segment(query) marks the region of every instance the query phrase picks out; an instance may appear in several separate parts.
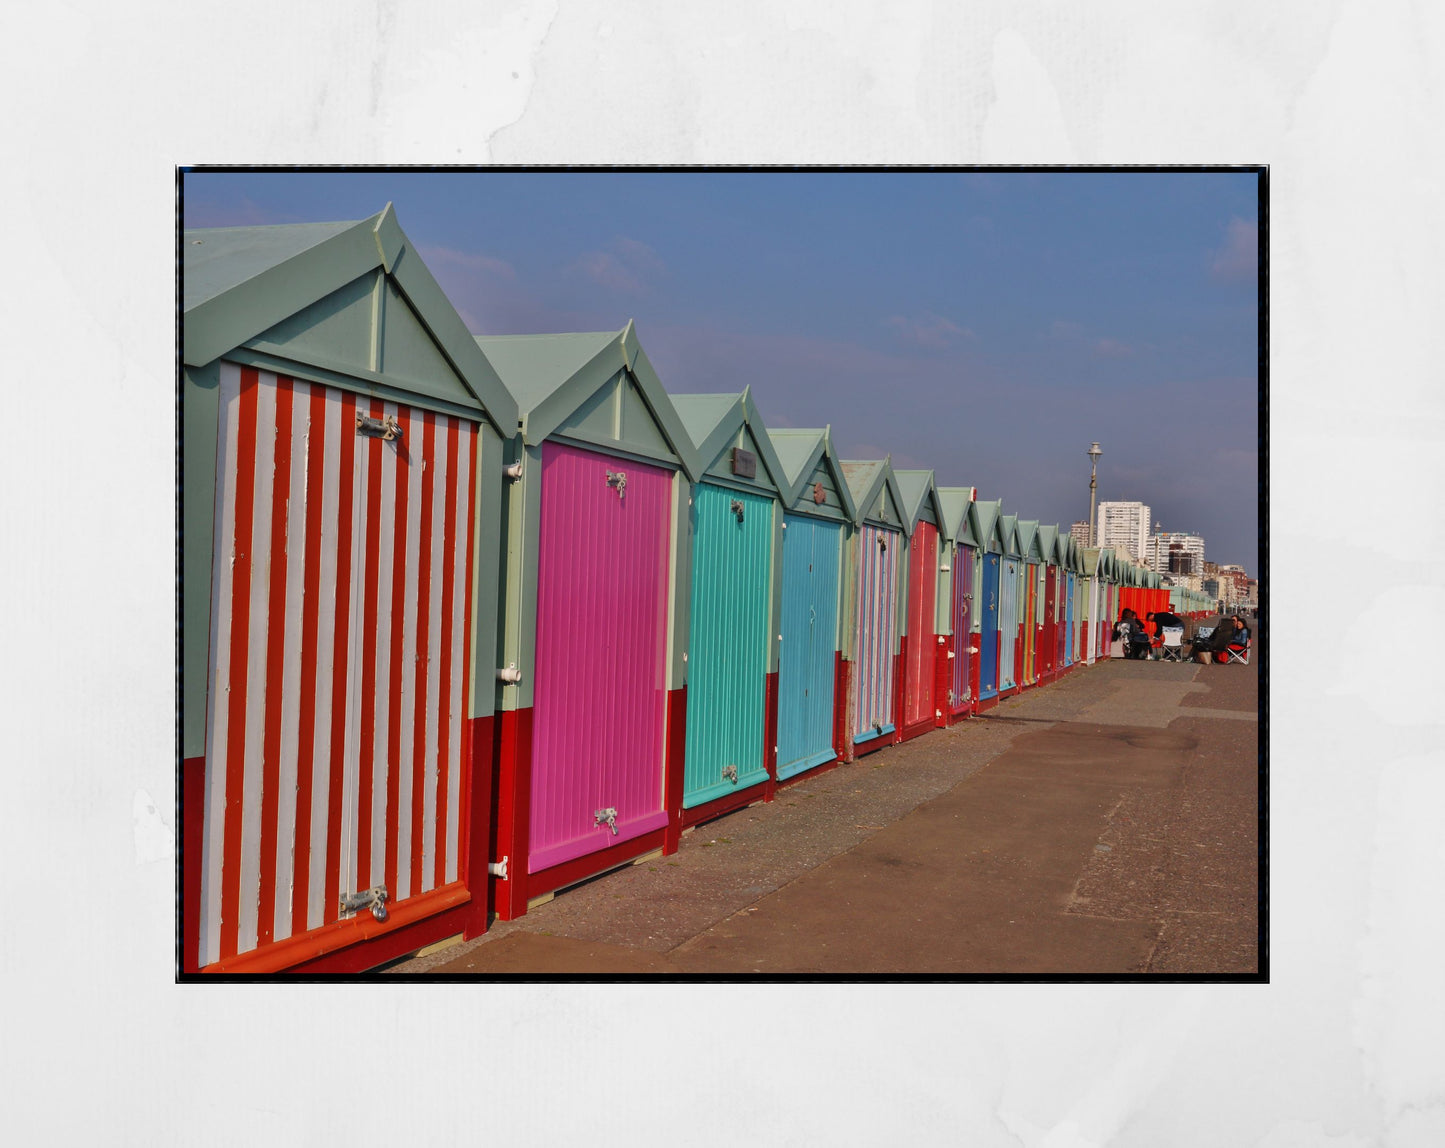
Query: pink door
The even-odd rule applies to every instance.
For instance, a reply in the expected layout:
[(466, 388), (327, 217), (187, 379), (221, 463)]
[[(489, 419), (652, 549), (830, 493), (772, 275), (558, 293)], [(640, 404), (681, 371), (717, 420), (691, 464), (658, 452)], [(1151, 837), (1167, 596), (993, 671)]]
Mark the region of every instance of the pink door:
[(668, 575), (673, 475), (663, 468), (554, 443), (543, 445), (537, 589), (537, 620), (528, 872), (536, 872), (661, 827), (666, 823), (663, 784)]

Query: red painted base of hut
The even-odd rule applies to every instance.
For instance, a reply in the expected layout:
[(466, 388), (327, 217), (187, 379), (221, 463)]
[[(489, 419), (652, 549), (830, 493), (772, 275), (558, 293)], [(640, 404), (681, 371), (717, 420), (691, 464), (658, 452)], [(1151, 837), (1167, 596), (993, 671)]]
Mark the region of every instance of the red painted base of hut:
[(507, 860), (508, 876), (491, 878), (496, 917), (507, 922), (526, 914), (529, 900), (593, 877), (665, 845), (666, 828), (659, 828), (534, 873), (527, 873), (527, 860), (530, 849), (530, 814), (532, 730), (532, 709), (503, 711), (497, 728), (498, 798), (495, 807), (492, 856), (495, 861)]
[[(899, 676), (895, 679), (900, 683), (896, 692), (895, 715), (894, 725), (897, 732), (892, 743), (897, 744), (916, 738), (937, 728), (933, 712), (927, 712), (912, 724), (905, 723), (906, 704), (905, 697), (907, 685), (906, 677), (909, 636), (905, 635), (900, 639)], [(930, 682), (936, 677), (936, 668), (925, 661), (923, 673), (928, 675)]]
[[(776, 758), (778, 693), (778, 676), (775, 672), (767, 675), (765, 683), (765, 721), (763, 751), (763, 765), (767, 772), (766, 780), (754, 783), (746, 788), (691, 808), (683, 809), (683, 755), (676, 758), (676, 770), (669, 768), (669, 829), (676, 825), (676, 834), (680, 839), (681, 831), (761, 801), (772, 802), (777, 787)], [(676, 776), (675, 804), (671, 781)]]
[(203, 828), (205, 758), (186, 759), (182, 767), (182, 973), (268, 975), (279, 973), (359, 973), (454, 935), (470, 939), (485, 933), (489, 920), (487, 901), (489, 820), (492, 800), (494, 717), (467, 720), (469, 754), (460, 797), (466, 830), (462, 838), (458, 870), (465, 878), (391, 906), (386, 921), (377, 921), (368, 913), (335, 922), (198, 969), (201, 839)]
[(844, 659), (841, 652), (835, 652), (835, 701), (834, 746), (839, 762), (849, 760), (850, 739), (848, 733), (849, 693), (849, 681), (851, 670), (851, 663)]
[(940, 635), (935, 662), (935, 679), (934, 686), (935, 712), (934, 728), (945, 728), (951, 723), (952, 713), (952, 703), (948, 701), (952, 676), (953, 657), (953, 635)]

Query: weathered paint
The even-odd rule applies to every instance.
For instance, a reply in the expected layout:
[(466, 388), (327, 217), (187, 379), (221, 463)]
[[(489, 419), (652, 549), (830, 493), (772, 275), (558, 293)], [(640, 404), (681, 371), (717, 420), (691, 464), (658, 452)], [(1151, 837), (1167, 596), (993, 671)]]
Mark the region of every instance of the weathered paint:
[(896, 728), (893, 718), (894, 696), (894, 652), (896, 629), (898, 566), (903, 537), (900, 532), (863, 524), (857, 536), (857, 619), (854, 667), (856, 678), (853, 736), (855, 744), (893, 733)]
[(782, 550), (782, 592), (778, 687), (778, 776), (779, 781), (836, 757), (833, 739), (842, 523), (787, 513)]
[[(768, 671), (774, 499), (704, 482), (695, 488), (688, 688), (688, 712), (683, 807), (688, 808), (767, 780), (764, 752), (766, 678)], [(742, 521), (733, 508), (734, 502), (743, 506)], [(723, 774), (730, 767), (736, 768), (736, 779)]]
[(952, 662), (952, 706), (955, 711), (962, 709), (970, 699), (973, 638), (972, 629), (973, 579), (975, 552), (973, 547), (960, 545), (955, 552), (953, 588), (953, 610), (954, 658)]
[[(666, 469), (554, 442), (543, 443), (538, 548), (537, 600), (528, 872), (535, 872), (646, 833), (666, 823), (662, 782), (665, 705), (668, 583), (672, 474)], [(615, 826), (597, 821), (597, 810), (616, 809)], [(608, 482), (608, 473), (625, 473), (623, 494)]]
[[(227, 362), (220, 369), (204, 802), (201, 817), (198, 965), (204, 967), (319, 928), (340, 926), (339, 897), (384, 883), (395, 912), (406, 915), (408, 902), (461, 880), (460, 859), (467, 845), (461, 812), (467, 755), (464, 703), (471, 653), (469, 634), (478, 425), (471, 421), (376, 400)], [(393, 443), (357, 435), (356, 415), (396, 418), (403, 432)]]
[(908, 728), (924, 721), (932, 725), (934, 718), (934, 686), (937, 639), (936, 628), (936, 585), (938, 574), (938, 529), (931, 522), (921, 521), (916, 526), (909, 545), (908, 586), (907, 663), (905, 669), (904, 704), (904, 724)]
[(994, 552), (983, 555), (983, 572), (980, 608), (980, 680), (978, 696), (981, 700), (995, 697), (998, 692), (1000, 568), (1002, 557)]

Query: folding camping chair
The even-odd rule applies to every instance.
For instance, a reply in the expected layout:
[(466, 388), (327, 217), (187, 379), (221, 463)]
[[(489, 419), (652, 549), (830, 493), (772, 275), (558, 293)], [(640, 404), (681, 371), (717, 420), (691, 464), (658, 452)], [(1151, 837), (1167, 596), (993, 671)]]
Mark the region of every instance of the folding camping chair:
[(1183, 646), (1182, 642), (1184, 631), (1183, 627), (1165, 627), (1161, 632), (1160, 661), (1168, 661), (1181, 662), (1185, 661)]
[(1246, 638), (1243, 650), (1238, 650), (1228, 647), (1223, 651), (1226, 655), (1226, 665), (1231, 663), (1249, 665), (1252, 642), (1252, 638)]

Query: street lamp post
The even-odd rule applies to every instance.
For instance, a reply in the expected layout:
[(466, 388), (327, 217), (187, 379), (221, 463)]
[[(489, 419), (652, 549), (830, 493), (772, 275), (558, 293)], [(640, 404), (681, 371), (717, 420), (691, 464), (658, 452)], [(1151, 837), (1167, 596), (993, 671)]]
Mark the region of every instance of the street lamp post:
[(1090, 548), (1097, 546), (1096, 529), (1096, 483), (1097, 461), (1102, 452), (1099, 442), (1093, 442), (1087, 453), (1091, 460), (1090, 506), (1088, 536)]

